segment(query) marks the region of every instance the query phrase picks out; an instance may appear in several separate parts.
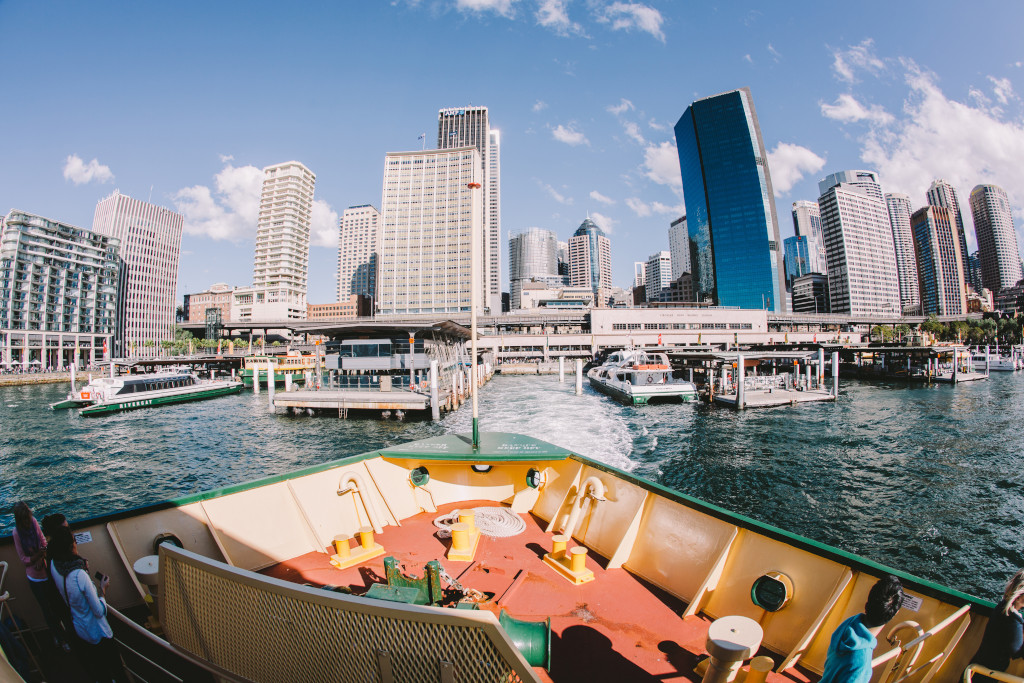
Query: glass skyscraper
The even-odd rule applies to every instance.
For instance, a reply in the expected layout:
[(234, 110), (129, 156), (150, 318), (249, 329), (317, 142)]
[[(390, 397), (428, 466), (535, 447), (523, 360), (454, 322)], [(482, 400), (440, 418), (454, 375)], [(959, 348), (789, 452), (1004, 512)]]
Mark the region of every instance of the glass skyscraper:
[(691, 256), (694, 293), (697, 300), (724, 306), (785, 311), (786, 305), (782, 249), (766, 154), (749, 87), (694, 101), (674, 127), (684, 189)]

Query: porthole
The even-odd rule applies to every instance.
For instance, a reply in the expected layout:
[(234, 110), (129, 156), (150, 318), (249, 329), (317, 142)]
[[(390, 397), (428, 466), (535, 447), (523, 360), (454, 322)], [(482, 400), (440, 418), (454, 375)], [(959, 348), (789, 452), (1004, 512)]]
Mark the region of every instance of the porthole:
[(421, 466), (414, 469), (410, 472), (410, 480), (414, 487), (421, 487), (427, 484), (430, 478), (429, 472), (426, 467)]
[(757, 606), (769, 612), (776, 612), (782, 609), (793, 596), (793, 584), (789, 577), (779, 572), (773, 571), (761, 576), (754, 581), (751, 590), (751, 601)]
[(491, 471), (492, 466), (487, 464), (473, 464), (471, 467), (474, 472), (483, 474)]

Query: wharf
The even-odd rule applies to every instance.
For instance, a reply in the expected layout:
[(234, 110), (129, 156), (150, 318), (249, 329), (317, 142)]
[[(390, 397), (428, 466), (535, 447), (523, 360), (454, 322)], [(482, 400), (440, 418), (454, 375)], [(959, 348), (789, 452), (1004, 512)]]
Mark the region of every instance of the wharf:
[(349, 410), (385, 410), (420, 411), (429, 409), (429, 395), (408, 391), (395, 390), (389, 391), (370, 391), (354, 389), (325, 389), (318, 391), (307, 390), (280, 392), (276, 393), (273, 400), (275, 408), (311, 409), (317, 411), (337, 411), (340, 415)]
[(500, 374), (507, 375), (538, 375), (559, 374), (559, 367), (558, 362), (547, 362), (517, 363), (504, 363), (496, 367), (495, 371)]
[(0, 387), (60, 383), (70, 383), (70, 376), (68, 372), (51, 372), (49, 373), (37, 373), (15, 374), (0, 376)]
[[(744, 408), (753, 408), (775, 407), (809, 402), (824, 401), (834, 401), (835, 397), (831, 391), (814, 389), (797, 391), (778, 388), (771, 391), (754, 391), (748, 390), (744, 392)], [(737, 398), (736, 394), (717, 394), (713, 397), (714, 402), (736, 408)]]

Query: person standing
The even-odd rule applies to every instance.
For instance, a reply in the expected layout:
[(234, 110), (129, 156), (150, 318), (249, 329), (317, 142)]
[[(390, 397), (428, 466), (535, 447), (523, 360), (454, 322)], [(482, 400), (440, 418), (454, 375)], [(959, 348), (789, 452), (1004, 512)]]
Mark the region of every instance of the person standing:
[(99, 584), (98, 591), (89, 574), (88, 561), (78, 554), (77, 544), (71, 531), (66, 527), (58, 527), (54, 532), (51, 542), (52, 555), (51, 572), (59, 593), (70, 608), (74, 629), (80, 640), (80, 646), (76, 646), (76, 652), (80, 652), (87, 669), (94, 680), (108, 683), (112, 680), (125, 681), (123, 668), (113, 637), (113, 632), (106, 618), (107, 610), (105, 594), (110, 578), (97, 573)]
[(864, 612), (845, 619), (833, 633), (827, 653), (824, 671), (819, 683), (868, 683), (872, 676), (871, 662), (873, 652), (877, 644), (876, 636), (900, 609), (903, 597), (902, 586), (895, 576), (887, 575), (871, 587)]
[(26, 501), (19, 501), (14, 506), (15, 528), (13, 534), (16, 551), (25, 568), (30, 588), (43, 614), (46, 623), (55, 644), (66, 651), (70, 651), (64, 627), (58, 615), (62, 610), (58, 610), (46, 566), (47, 543), (41, 528)]

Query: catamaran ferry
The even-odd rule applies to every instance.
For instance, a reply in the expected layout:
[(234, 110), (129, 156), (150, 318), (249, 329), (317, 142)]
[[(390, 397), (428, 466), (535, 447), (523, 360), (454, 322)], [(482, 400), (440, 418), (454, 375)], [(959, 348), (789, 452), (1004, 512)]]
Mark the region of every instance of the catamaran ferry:
[(201, 379), (193, 372), (165, 372), (155, 374), (112, 377), (100, 377), (92, 380), (79, 390), (73, 390), (65, 400), (51, 405), (51, 409), (81, 408), (80, 415), (90, 416), (140, 408), (206, 399), (241, 392), (242, 382), (231, 379)]

